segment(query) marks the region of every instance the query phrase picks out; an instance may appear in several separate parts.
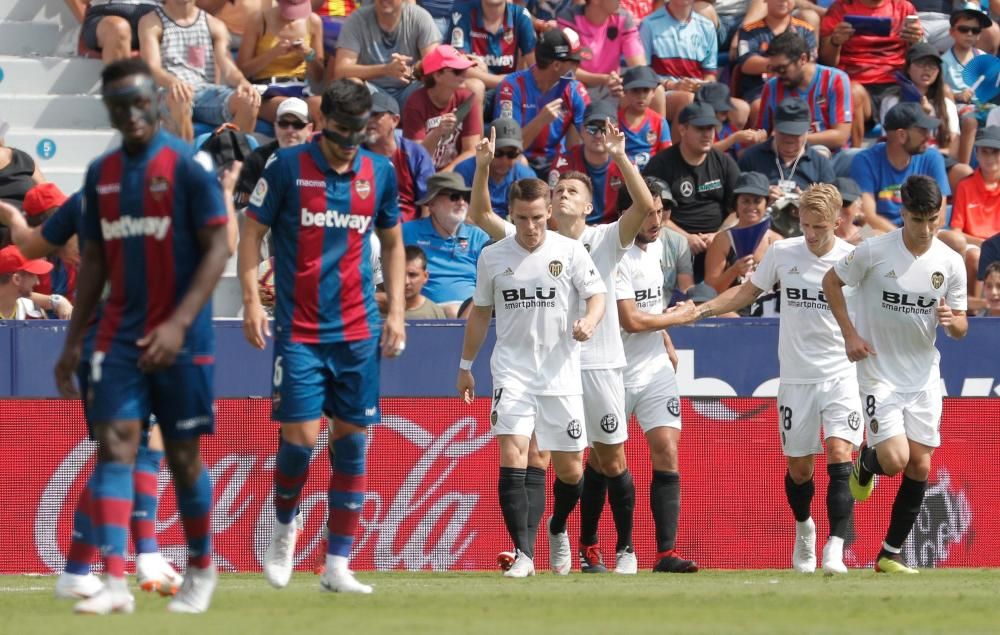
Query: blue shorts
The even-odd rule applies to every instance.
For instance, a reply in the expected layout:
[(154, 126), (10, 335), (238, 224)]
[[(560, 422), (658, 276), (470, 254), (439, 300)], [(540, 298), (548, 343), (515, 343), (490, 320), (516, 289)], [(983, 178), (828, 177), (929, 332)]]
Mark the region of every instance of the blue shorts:
[(214, 408), (212, 387), (214, 363), (181, 362), (155, 373), (143, 373), (134, 363), (104, 358), (97, 367), (90, 361), (89, 376), (81, 380), (80, 387), (85, 400), (84, 407), (89, 429), (96, 422), (137, 419), (146, 423), (154, 414), (164, 437), (172, 439), (185, 439), (213, 433), (214, 427)]
[(232, 120), (233, 115), (229, 108), (229, 100), (236, 90), (228, 86), (213, 84), (204, 84), (195, 89), (192, 107), (192, 117), (194, 121), (217, 126)]
[(380, 422), (379, 400), (380, 370), (379, 337), (364, 340), (326, 344), (308, 344), (276, 340), (274, 348), (272, 420), (284, 423), (297, 423), (315, 420), (324, 414), (351, 424), (366, 426)]

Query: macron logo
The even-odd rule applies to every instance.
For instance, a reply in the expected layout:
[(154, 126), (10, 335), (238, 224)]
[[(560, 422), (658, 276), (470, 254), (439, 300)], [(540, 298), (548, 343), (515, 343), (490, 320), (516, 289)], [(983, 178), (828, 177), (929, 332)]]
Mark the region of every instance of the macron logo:
[(338, 228), (354, 230), (361, 234), (365, 233), (371, 221), (371, 217), (357, 214), (349, 214), (331, 210), (324, 212), (313, 213), (302, 207), (301, 214), (301, 226), (306, 227), (321, 227)]
[(122, 217), (115, 221), (101, 220), (102, 235), (104, 240), (117, 240), (135, 237), (152, 237), (158, 240), (163, 240), (170, 228), (172, 218), (168, 217)]

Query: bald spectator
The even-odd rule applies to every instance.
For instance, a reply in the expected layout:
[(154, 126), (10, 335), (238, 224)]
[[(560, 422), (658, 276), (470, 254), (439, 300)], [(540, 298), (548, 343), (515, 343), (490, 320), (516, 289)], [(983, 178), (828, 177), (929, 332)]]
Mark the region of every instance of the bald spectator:
[[(523, 149), (521, 128), (512, 118), (498, 118), (490, 124), (495, 133), (495, 152), (489, 168), (488, 185), (491, 204), (494, 212), (502, 218), (506, 218), (508, 214), (508, 194), (510, 187), (515, 181), (525, 178), (535, 178), (535, 172), (521, 160)], [(471, 157), (457, 164), (454, 171), (462, 176), (467, 186), (471, 187), (476, 167), (475, 157)], [(490, 137), (490, 131), (486, 130), (485, 136)]]
[(161, 4), (161, 0), (64, 0), (72, 13), (81, 23), (81, 39), (84, 46), (90, 50), (100, 52), (102, 61), (106, 64), (130, 57), (132, 52), (139, 49), (138, 26), (141, 18)]

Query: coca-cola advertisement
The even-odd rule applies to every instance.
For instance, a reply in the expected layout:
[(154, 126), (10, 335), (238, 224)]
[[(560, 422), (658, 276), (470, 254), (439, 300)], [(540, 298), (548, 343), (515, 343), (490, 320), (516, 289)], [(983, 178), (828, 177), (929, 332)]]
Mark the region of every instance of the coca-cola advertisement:
[[(469, 407), (456, 398), (383, 399), (383, 422), (370, 431), (368, 488), (351, 566), (358, 570), (458, 570), (494, 568), (497, 552), (511, 549), (497, 502), (497, 450), (489, 431), (489, 399), (479, 399)], [(774, 399), (736, 398), (684, 401), (680, 459), (683, 497), (677, 548), (706, 568), (788, 568), (795, 527), (782, 489), (785, 467), (779, 443)], [(0, 477), (4, 503), (0, 516), (8, 536), (0, 545), (0, 573), (48, 573), (61, 570), (70, 537), (73, 509), (95, 459), (95, 445), (87, 439), (78, 403), (52, 400), (0, 400), (0, 425), (5, 451)], [(942, 446), (936, 453), (924, 506), (903, 552), (917, 566), (999, 566), (1000, 478), (990, 466), (1000, 447), (997, 399), (946, 399), (942, 424)], [(215, 435), (204, 441), (203, 454), (216, 490), (213, 523), (215, 557), (221, 570), (259, 571), (273, 521), (272, 480), (278, 433), (266, 399), (219, 400)], [(881, 544), (899, 478), (881, 480), (868, 502), (857, 506), (844, 554), (848, 566), (870, 566)], [(326, 513), (326, 487), (329, 471), (325, 432), (317, 446), (301, 505), (306, 523), (297, 548), (298, 568), (311, 570), (319, 552)], [(626, 450), (636, 485), (635, 546), (641, 567), (651, 567), (655, 556), (654, 531), (648, 505), (650, 465), (644, 440), (633, 420)], [(185, 545), (166, 466), (158, 480), (161, 496), (157, 522), (161, 550), (172, 560), (183, 564)], [(825, 507), (826, 473), (822, 458), (817, 456), (814, 511), (820, 547), (827, 533)], [(602, 518), (602, 547), (613, 559), (614, 533), (610, 510)], [(541, 531), (536, 550), (536, 566), (548, 566), (548, 547)], [(575, 544), (578, 520), (574, 513), (568, 528)]]

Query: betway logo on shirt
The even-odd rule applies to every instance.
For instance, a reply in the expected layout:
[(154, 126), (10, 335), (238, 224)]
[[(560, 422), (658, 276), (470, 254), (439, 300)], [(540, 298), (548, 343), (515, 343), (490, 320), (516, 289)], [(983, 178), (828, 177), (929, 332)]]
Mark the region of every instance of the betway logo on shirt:
[(301, 212), (301, 227), (319, 227), (338, 228), (354, 230), (361, 234), (365, 233), (371, 221), (371, 216), (355, 214), (349, 214), (332, 210), (328, 210), (324, 212), (312, 212), (302, 207)]
[(114, 240), (119, 240), (134, 237), (152, 237), (156, 240), (163, 240), (170, 228), (172, 219), (168, 217), (123, 217), (113, 221), (101, 219), (102, 236), (105, 241)]

